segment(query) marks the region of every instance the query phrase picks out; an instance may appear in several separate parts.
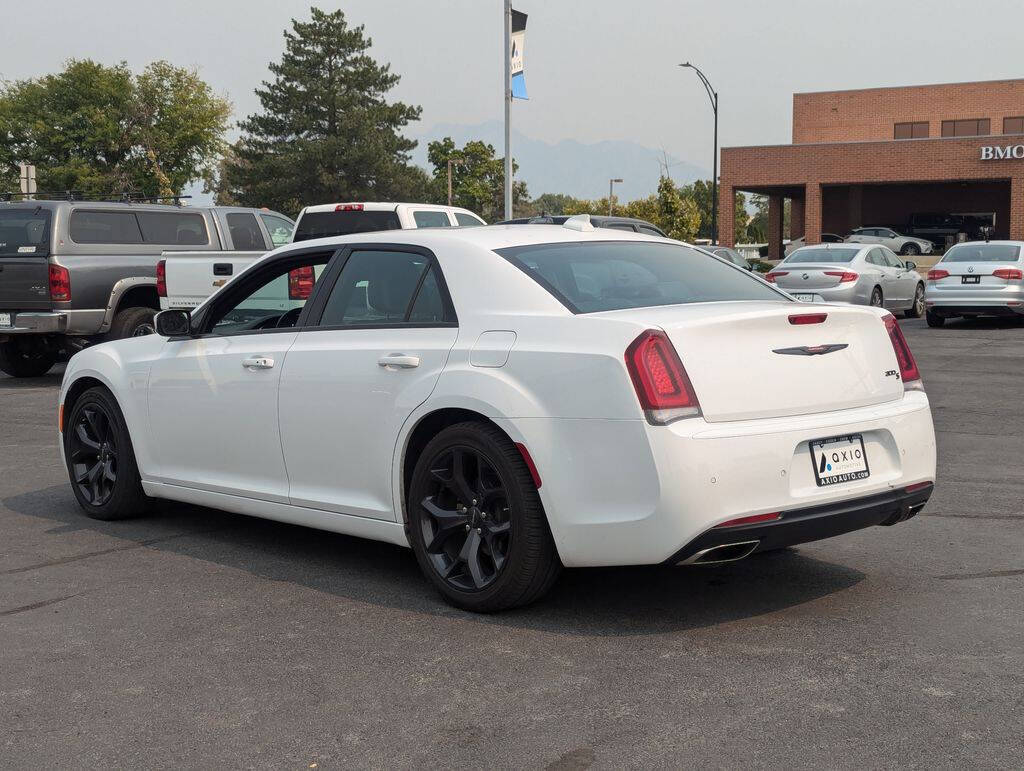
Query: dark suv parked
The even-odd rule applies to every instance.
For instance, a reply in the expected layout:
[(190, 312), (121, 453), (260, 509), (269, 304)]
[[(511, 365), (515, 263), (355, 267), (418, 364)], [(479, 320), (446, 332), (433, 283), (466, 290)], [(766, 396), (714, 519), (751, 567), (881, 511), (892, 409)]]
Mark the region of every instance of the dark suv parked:
[(154, 314), (158, 309), (156, 266), (163, 251), (267, 250), (281, 242), (283, 233), (290, 237), (292, 221), (275, 212), (233, 207), (189, 207), (155, 204), (35, 200), (0, 204), (0, 370), (18, 378), (45, 374), (63, 351), (69, 353), (98, 341), (152, 333)]

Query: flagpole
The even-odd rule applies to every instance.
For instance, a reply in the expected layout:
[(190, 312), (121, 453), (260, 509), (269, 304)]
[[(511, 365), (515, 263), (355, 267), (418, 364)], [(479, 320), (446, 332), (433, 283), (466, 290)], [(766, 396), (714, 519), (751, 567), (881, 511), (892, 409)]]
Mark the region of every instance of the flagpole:
[(510, 220), (513, 216), (512, 183), (512, 161), (510, 145), (510, 125), (512, 94), (511, 89), (511, 38), (512, 0), (504, 0), (504, 104), (505, 112), (504, 135), (504, 218)]

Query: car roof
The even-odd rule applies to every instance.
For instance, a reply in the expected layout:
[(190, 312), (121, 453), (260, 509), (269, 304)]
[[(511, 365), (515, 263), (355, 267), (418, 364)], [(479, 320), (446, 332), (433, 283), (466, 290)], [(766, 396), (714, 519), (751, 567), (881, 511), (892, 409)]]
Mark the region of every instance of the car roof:
[(950, 249), (963, 245), (975, 245), (983, 243), (998, 245), (1015, 246), (1024, 247), (1024, 241), (1016, 240), (994, 240), (985, 241), (981, 239), (971, 241), (959, 242), (953, 244)]
[(470, 212), (466, 209), (459, 207), (434, 204), (409, 202), (387, 202), (342, 201), (330, 203), (306, 206), (303, 211), (309, 213), (334, 212), (338, 206), (355, 205), (361, 206), (363, 211), (396, 211), (401, 206), (407, 206), (427, 210)]

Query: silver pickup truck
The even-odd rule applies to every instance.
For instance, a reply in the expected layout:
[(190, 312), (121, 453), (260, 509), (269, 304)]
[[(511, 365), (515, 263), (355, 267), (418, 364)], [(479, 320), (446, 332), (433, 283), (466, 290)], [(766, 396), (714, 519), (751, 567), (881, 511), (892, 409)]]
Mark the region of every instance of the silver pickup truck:
[(36, 200), (0, 203), (0, 370), (16, 378), (44, 375), (63, 352), (70, 353), (99, 341), (152, 333), (154, 313), (160, 309), (155, 268), (163, 253), (170, 251), (266, 251), (290, 240), (293, 222), (283, 215), (266, 210), (232, 207), (187, 207), (172, 205), (89, 201)]

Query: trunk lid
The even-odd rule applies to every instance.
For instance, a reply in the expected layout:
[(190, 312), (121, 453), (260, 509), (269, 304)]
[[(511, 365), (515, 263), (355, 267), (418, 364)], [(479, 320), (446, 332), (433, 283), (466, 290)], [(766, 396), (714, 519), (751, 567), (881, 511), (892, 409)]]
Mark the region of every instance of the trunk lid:
[(848, 263), (837, 263), (835, 264), (803, 264), (781, 265), (769, 272), (775, 275), (775, 282), (777, 286), (789, 292), (793, 292), (836, 287), (841, 281), (843, 272), (851, 272)]
[[(987, 261), (977, 262), (941, 262), (936, 264), (933, 269), (946, 271), (949, 275), (939, 279), (929, 280), (929, 286), (944, 291), (975, 291), (979, 288), (1003, 288), (1013, 282), (1005, 278), (995, 276), (994, 272), (998, 270), (1024, 270), (1024, 263), (1017, 261), (997, 262)], [(972, 282), (965, 284), (965, 278)]]
[[(723, 302), (618, 311), (649, 327), (660, 327), (669, 336), (690, 378), (706, 420), (716, 422), (801, 415), (860, 407), (896, 400), (904, 395), (897, 360), (886, 328), (877, 311), (862, 307), (826, 305), (808, 306), (796, 303)], [(823, 323), (791, 324), (790, 316), (812, 316), (826, 313)], [(826, 353), (814, 353), (817, 345), (834, 348)]]

